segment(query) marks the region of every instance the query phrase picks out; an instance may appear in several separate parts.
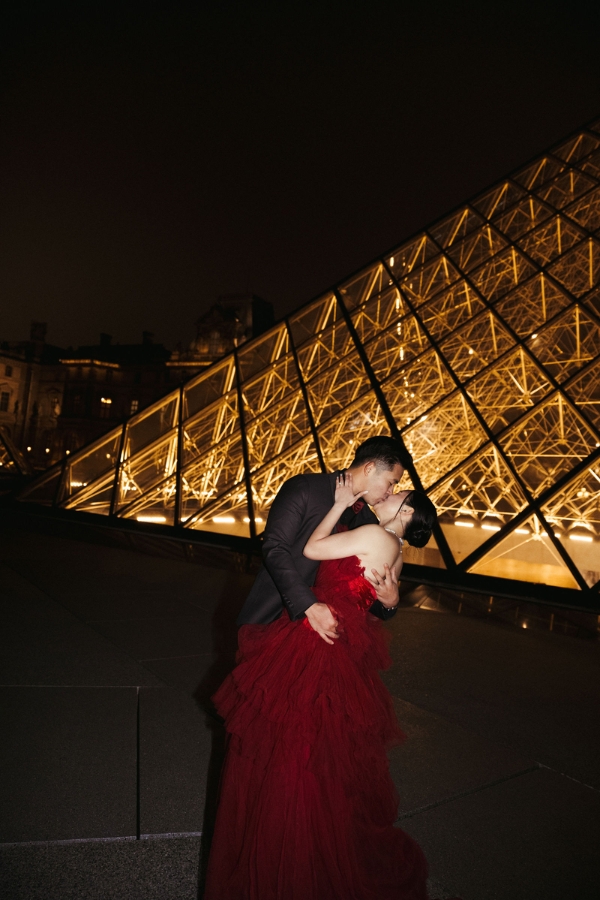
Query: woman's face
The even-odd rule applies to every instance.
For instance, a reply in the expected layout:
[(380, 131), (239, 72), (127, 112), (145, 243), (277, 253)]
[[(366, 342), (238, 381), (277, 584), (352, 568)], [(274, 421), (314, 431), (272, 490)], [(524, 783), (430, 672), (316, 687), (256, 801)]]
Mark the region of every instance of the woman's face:
[(379, 519), (382, 524), (391, 524), (394, 520), (399, 524), (401, 521), (405, 528), (411, 518), (414, 511), (406, 501), (411, 491), (405, 490), (394, 494), (374, 505), (374, 510)]

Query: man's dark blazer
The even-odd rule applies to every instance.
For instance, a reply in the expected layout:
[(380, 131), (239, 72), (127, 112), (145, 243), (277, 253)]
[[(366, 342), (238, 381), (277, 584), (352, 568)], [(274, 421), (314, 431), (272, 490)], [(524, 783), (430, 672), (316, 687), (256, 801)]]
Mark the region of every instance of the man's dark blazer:
[[(336, 477), (339, 472), (329, 474), (302, 474), (294, 476), (283, 484), (270, 509), (263, 545), (263, 565), (237, 619), (238, 626), (245, 624), (266, 624), (278, 618), (285, 608), (292, 620), (300, 619), (316, 599), (310, 587), (314, 584), (319, 563), (304, 556), (303, 550), (310, 536), (334, 503)], [(345, 510), (340, 522), (350, 529), (379, 521), (365, 502), (358, 501), (356, 505)], [(376, 600), (369, 611), (385, 620), (396, 614), (394, 609), (387, 609)]]

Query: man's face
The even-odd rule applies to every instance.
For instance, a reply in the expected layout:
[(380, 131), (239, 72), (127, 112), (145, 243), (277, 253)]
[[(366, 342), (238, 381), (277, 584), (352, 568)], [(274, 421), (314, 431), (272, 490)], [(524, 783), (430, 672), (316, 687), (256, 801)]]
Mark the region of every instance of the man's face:
[(372, 507), (385, 500), (393, 493), (394, 488), (400, 481), (404, 472), (403, 466), (398, 463), (391, 469), (378, 468), (375, 463), (368, 463), (364, 468), (365, 483), (367, 492), (363, 497)]

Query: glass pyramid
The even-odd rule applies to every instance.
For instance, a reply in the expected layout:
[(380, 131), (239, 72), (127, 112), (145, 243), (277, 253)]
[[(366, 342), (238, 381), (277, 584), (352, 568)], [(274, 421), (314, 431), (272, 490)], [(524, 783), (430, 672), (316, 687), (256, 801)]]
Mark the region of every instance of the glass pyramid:
[(496, 577), (551, 584), (584, 592), (598, 591), (600, 570), (600, 120), (588, 126), (289, 317), (37, 479), (18, 499), (103, 515), (255, 539), (264, 529), (271, 503), (284, 480), (299, 472), (331, 470), (350, 464), (355, 446), (377, 432), (400, 436), (412, 458), (406, 481), (426, 490), (440, 511), (439, 526), (428, 548), (408, 558), (416, 564), (464, 573), (488, 573)]
[(14, 443), (7, 428), (0, 425), (0, 478), (14, 476), (31, 475), (33, 470), (28, 461)]

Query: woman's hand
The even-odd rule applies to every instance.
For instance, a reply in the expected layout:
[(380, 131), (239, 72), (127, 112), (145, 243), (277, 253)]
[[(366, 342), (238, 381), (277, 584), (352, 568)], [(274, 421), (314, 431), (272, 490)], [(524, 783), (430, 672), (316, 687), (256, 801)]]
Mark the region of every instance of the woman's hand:
[(352, 481), (352, 474), (347, 471), (337, 476), (336, 480), (335, 499), (334, 501), (336, 505), (345, 509), (351, 506), (361, 497), (368, 492), (364, 491), (355, 494)]

